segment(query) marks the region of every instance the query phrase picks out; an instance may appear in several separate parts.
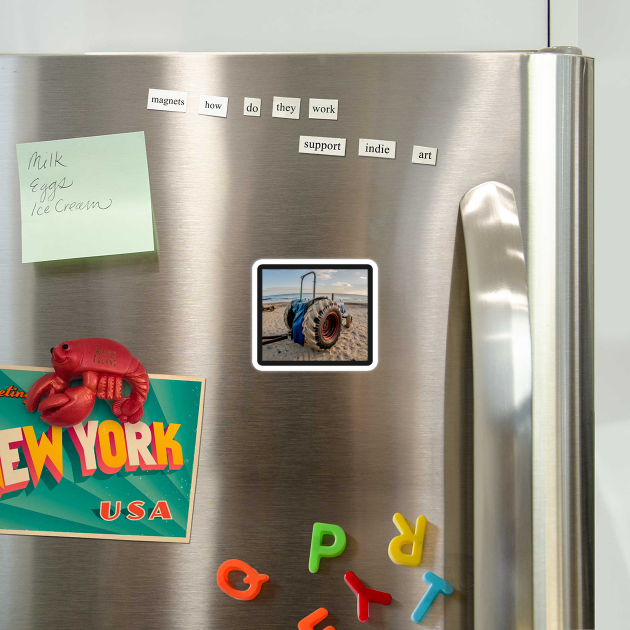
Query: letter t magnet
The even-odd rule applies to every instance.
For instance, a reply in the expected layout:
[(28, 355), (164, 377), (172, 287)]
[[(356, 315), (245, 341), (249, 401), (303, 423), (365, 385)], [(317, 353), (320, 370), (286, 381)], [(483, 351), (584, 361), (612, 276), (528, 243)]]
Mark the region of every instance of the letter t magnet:
[(423, 580), (429, 587), (414, 611), (411, 616), (411, 621), (418, 624), (422, 621), (428, 610), (438, 594), (442, 593), (446, 596), (452, 595), (454, 591), (454, 587), (443, 579), (431, 572), (426, 572), (423, 576)]
[[(419, 516), (416, 523), (415, 534), (410, 528), (402, 514), (396, 513), (393, 518), (393, 522), (401, 533), (391, 541), (388, 550), (389, 557), (395, 564), (416, 567), (420, 565), (422, 557), (423, 544), (427, 521), (426, 516)], [(406, 545), (412, 545), (412, 550), (411, 554), (403, 553), (402, 548)]]

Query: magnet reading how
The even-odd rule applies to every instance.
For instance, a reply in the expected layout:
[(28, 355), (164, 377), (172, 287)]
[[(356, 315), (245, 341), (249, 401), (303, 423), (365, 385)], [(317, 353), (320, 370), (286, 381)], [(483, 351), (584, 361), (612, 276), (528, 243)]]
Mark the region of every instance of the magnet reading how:
[(346, 142), (346, 138), (330, 138), (322, 137), (300, 136), (299, 145), (299, 153), (316, 154), (336, 156), (345, 156)]
[(296, 98), (283, 97), (273, 96), (272, 117), (280, 118), (300, 119), (300, 106), (301, 98)]
[[(403, 515), (397, 512), (393, 518), (393, 522), (401, 533), (391, 541), (388, 550), (389, 557), (395, 564), (416, 567), (421, 563), (424, 537), (425, 533), (427, 520), (425, 516), (419, 516), (416, 522), (415, 533), (412, 531)], [(403, 552), (403, 546), (412, 545), (412, 552), (409, 554)]]
[[(257, 597), (261, 590), (263, 584), (269, 580), (269, 576), (264, 574), (260, 574), (253, 568), (245, 562), (236, 559), (232, 559), (224, 562), (219, 568), (217, 574), (217, 582), (222, 591), (231, 597), (238, 600), (245, 601), (250, 601)], [(235, 588), (230, 584), (228, 575), (232, 571), (239, 571), (247, 574), (242, 581), (250, 587), (245, 590), (240, 590)]]
[(201, 95), (200, 97), (198, 113), (201, 115), (205, 115), (217, 117), (227, 117), (228, 109), (228, 97)]
[(158, 89), (149, 89), (147, 105), (147, 109), (155, 110), (179, 112), (186, 113), (188, 93), (184, 92)]
[[(314, 523), (313, 528), (309, 562), (309, 572), (316, 573), (319, 569), (320, 562), (321, 558), (332, 558), (341, 555), (345, 549), (346, 545), (346, 536), (344, 530), (340, 527), (334, 524)], [(325, 535), (330, 535), (334, 537), (333, 545), (323, 546), (323, 539)]]
[(412, 154), (412, 163), (417, 164), (435, 165), (437, 156), (437, 148), (431, 147), (418, 146), (414, 146)]
[(359, 139), (359, 146), (358, 155), (364, 157), (374, 157), (391, 159), (395, 159), (396, 151), (396, 141), (392, 141), (369, 139)]

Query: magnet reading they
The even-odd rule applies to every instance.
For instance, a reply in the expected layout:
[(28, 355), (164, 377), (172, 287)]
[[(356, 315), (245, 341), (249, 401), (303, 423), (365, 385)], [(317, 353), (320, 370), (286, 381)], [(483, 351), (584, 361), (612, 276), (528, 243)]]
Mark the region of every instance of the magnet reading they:
[[(319, 570), (319, 566), (321, 558), (325, 557), (329, 558), (336, 557), (342, 554), (346, 546), (346, 536), (344, 530), (340, 527), (333, 524), (315, 523), (313, 527), (311, 547), (309, 561), (309, 571), (314, 574)], [(324, 546), (322, 543), (324, 535), (333, 535), (334, 541), (332, 545)]]
[[(426, 528), (427, 519), (423, 516), (419, 516), (416, 523), (415, 534), (411, 529), (402, 514), (396, 513), (393, 518), (393, 521), (401, 533), (391, 541), (388, 550), (389, 557), (395, 564), (416, 567), (421, 563), (424, 537)], [(405, 545), (412, 545), (412, 550), (411, 554), (404, 553), (402, 550)]]
[[(235, 599), (243, 601), (250, 601), (257, 597), (260, 592), (263, 583), (269, 581), (269, 576), (259, 573), (245, 562), (235, 559), (231, 559), (224, 562), (219, 568), (217, 574), (217, 583), (223, 592)], [(232, 587), (229, 581), (228, 576), (231, 571), (239, 571), (243, 572), (247, 575), (242, 581), (251, 586), (246, 590), (240, 590)]]

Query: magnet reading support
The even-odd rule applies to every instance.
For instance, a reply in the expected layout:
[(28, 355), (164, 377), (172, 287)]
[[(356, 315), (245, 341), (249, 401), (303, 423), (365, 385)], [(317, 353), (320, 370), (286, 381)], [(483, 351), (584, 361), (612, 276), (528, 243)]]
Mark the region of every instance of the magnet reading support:
[[(314, 626), (318, 623), (325, 619), (328, 615), (328, 611), (324, 608), (320, 608), (303, 619), (298, 623), (298, 630), (314, 630)], [(328, 626), (323, 630), (335, 630), (334, 626)]]
[[(419, 516), (416, 523), (415, 534), (411, 529), (402, 514), (396, 513), (393, 518), (393, 522), (401, 533), (391, 541), (388, 550), (389, 557), (395, 564), (416, 567), (421, 563), (424, 537), (426, 528), (427, 520), (425, 516)], [(410, 555), (402, 551), (404, 545), (412, 545), (412, 551)]]
[(371, 602), (389, 606), (392, 600), (392, 596), (388, 593), (367, 588), (353, 572), (347, 572), (344, 576), (344, 580), (357, 597), (357, 613), (359, 621), (366, 622), (369, 620), (369, 603)]
[(443, 579), (430, 572), (426, 572), (423, 576), (423, 581), (430, 586), (411, 616), (411, 620), (415, 623), (420, 623), (438, 594), (442, 593), (446, 596), (450, 596), (454, 591), (454, 587)]
[[(346, 536), (344, 530), (340, 527), (334, 524), (314, 523), (313, 527), (312, 538), (309, 561), (309, 572), (315, 573), (319, 570), (319, 566), (321, 558), (325, 557), (329, 558), (336, 557), (342, 554), (346, 546)], [(333, 544), (325, 547), (322, 543), (324, 535), (331, 535), (335, 538)]]
[[(263, 583), (268, 581), (269, 577), (264, 574), (260, 574), (248, 564), (242, 561), (235, 559), (231, 559), (224, 562), (219, 568), (217, 574), (217, 582), (222, 591), (235, 599), (246, 601), (250, 601), (257, 597), (260, 592)], [(244, 583), (250, 585), (250, 588), (244, 591), (236, 589), (230, 585), (228, 576), (231, 571), (239, 571), (243, 572), (247, 575), (243, 580)]]

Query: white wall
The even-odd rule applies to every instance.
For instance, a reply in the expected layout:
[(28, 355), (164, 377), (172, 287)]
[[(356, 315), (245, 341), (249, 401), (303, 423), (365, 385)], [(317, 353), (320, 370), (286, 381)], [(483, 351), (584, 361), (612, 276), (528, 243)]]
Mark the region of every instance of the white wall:
[(547, 0), (338, 0), (111, 0), (0, 0), (0, 52), (55, 52), (186, 51), (309, 51), (313, 52), (538, 49), (547, 45)]
[(628, 197), (623, 188), (628, 179), (630, 167), (626, 149), (630, 144), (630, 48), (627, 42), (630, 34), (630, 3), (626, 0), (579, 0), (578, 41), (584, 53), (595, 57), (595, 384), (596, 442), (596, 626), (603, 629), (629, 627), (630, 557), (630, 288), (627, 257), (629, 252), (630, 216)]

